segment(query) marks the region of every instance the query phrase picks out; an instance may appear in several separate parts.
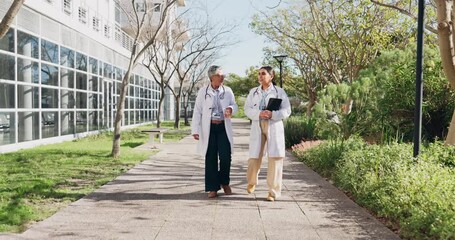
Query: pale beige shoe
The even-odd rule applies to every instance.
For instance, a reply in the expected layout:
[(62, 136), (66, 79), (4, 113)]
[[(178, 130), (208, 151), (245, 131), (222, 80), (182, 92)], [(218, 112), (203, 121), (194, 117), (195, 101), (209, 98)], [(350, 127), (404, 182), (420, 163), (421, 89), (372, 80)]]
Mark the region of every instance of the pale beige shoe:
[(267, 201), (271, 201), (271, 202), (275, 201), (275, 197), (270, 193), (268, 193), (268, 195), (266, 199)]
[(247, 192), (250, 194), (254, 192), (255, 190), (255, 185), (251, 184), (248, 184), (247, 187)]

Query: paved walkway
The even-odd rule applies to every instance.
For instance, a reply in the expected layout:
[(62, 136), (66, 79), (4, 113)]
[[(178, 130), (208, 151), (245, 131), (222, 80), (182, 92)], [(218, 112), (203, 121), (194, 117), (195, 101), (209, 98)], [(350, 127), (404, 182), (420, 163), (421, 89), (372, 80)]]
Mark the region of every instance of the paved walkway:
[[(217, 199), (208, 199), (204, 190), (204, 160), (195, 155), (195, 141), (189, 136), (177, 143), (169, 143), (157, 144), (161, 151), (86, 197), (75, 202), (44, 221), (37, 223), (24, 233), (17, 235), (0, 235), (0, 239), (199, 239), (287, 239), (311, 240), (326, 239), (342, 240), (347, 239), (399, 239), (396, 235), (325, 180), (290, 155), (285, 159), (283, 196), (275, 202), (264, 201), (267, 194), (265, 176), (267, 163), (263, 162), (259, 186), (254, 194), (246, 194), (246, 175), (249, 123), (243, 120), (234, 120), (235, 152), (233, 156), (231, 176), (231, 183), (234, 194), (228, 196), (221, 193)], [(144, 145), (140, 147), (145, 150), (151, 147)]]

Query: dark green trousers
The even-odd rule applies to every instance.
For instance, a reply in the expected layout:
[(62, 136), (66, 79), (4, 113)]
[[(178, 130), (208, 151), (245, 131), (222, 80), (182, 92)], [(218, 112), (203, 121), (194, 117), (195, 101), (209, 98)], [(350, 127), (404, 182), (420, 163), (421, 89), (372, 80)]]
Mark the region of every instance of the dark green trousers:
[(231, 149), (228, 137), (227, 136), (224, 123), (220, 124), (211, 124), (210, 129), (210, 133), (209, 138), (208, 147), (205, 158), (205, 191), (216, 191), (220, 190), (220, 185), (229, 185), (230, 181), (231, 152)]

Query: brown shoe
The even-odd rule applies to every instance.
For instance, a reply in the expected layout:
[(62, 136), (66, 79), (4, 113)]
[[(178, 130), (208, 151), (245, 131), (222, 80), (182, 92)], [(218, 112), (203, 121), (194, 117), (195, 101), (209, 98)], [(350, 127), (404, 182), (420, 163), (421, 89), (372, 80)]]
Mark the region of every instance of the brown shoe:
[(247, 188), (247, 192), (250, 194), (254, 192), (255, 190), (255, 185), (251, 184), (248, 184)]
[(232, 193), (232, 191), (229, 185), (222, 185), (222, 187), (224, 191), (225, 194), (227, 195), (231, 195)]
[(208, 198), (214, 198), (218, 196), (216, 191), (210, 191), (208, 194)]

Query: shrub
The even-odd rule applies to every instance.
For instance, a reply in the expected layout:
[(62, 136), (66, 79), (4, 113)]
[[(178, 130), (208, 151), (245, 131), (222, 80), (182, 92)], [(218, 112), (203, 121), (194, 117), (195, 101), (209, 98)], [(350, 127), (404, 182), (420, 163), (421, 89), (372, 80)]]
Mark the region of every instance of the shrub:
[(353, 137), (347, 140), (329, 140), (325, 142), (314, 148), (308, 149), (307, 151), (303, 151), (307, 149), (294, 148), (293, 151), (294, 155), (295, 155), (306, 164), (313, 169), (323, 176), (327, 177), (331, 177), (335, 171), (335, 167), (337, 162), (341, 159), (342, 155), (350, 149), (361, 149), (366, 144), (363, 140), (358, 137)]
[(285, 120), (284, 124), (285, 136), (285, 147), (289, 148), (296, 144), (300, 143), (303, 140), (311, 140), (315, 139), (314, 130), (315, 132), (315, 122), (314, 118), (303, 116), (293, 116)]
[(439, 161), (431, 157), (431, 152), (435, 149), (441, 152), (447, 152), (435, 145), (424, 150), (425, 154), (418, 159), (412, 157), (412, 146), (408, 144), (392, 144), (383, 146), (374, 145), (359, 149), (346, 152), (337, 163), (335, 178), (335, 183), (342, 188), (352, 193), (358, 203), (365, 206), (379, 215), (388, 218), (401, 227), (400, 232), (402, 237), (409, 239), (455, 239), (453, 228), (455, 224), (455, 184), (455, 173), (453, 168), (447, 167)]

